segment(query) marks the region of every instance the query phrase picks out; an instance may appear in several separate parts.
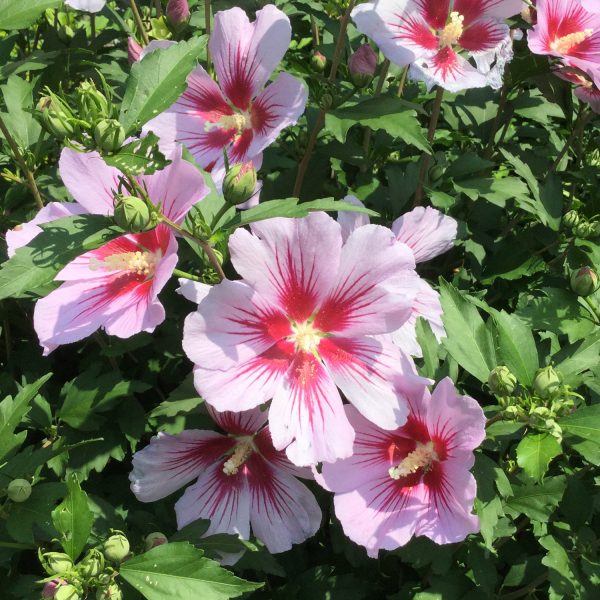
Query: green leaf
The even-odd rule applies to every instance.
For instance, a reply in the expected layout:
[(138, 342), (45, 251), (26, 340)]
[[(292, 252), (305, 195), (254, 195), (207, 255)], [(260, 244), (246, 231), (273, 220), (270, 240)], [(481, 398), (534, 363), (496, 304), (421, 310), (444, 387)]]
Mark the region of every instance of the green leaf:
[(493, 337), (479, 313), (476, 307), (449, 283), (441, 278), (440, 283), (440, 293), (443, 312), (442, 317), (447, 336), (442, 342), (447, 351), (458, 363), (463, 368), (482, 382), (486, 382), (490, 372), (497, 364)]
[(563, 375), (565, 383), (572, 385), (578, 385), (580, 381), (579, 374), (587, 370), (598, 366), (600, 362), (600, 331), (597, 331), (585, 339), (563, 348), (557, 354), (553, 356), (553, 360), (556, 364), (556, 370)]
[(185, 598), (202, 598), (202, 600), (226, 600), (257, 589), (263, 584), (250, 582), (239, 578), (223, 568), (216, 562), (204, 557), (202, 551), (185, 542), (172, 542), (157, 547), (122, 564), (120, 568), (120, 575), (148, 600), (179, 600)]
[(94, 249), (123, 234), (121, 230), (112, 224), (112, 218), (99, 215), (84, 214), (74, 217), (66, 217), (41, 225), (43, 231), (26, 246), (18, 249), (13, 257), (3, 264), (0, 270), (0, 299), (11, 297), (25, 297), (35, 290), (52, 282), (56, 274), (69, 262), (78, 256), (90, 250)]
[(357, 123), (376, 131), (381, 129), (386, 131), (390, 136), (400, 138), (408, 144), (414, 145), (421, 150), (430, 153), (431, 148), (418, 121), (416, 111), (405, 101), (398, 98), (386, 96), (379, 96), (331, 111), (326, 115), (325, 126), (340, 142), (344, 143), (349, 129)]
[(160, 416), (173, 417), (182, 412), (187, 413), (203, 403), (203, 399), (198, 395), (193, 383), (193, 375), (190, 373), (178, 387), (170, 393), (166, 401), (162, 402), (152, 410), (149, 416), (151, 418), (155, 418)]
[(595, 405), (581, 407), (571, 414), (558, 420), (558, 424), (560, 425), (564, 432), (600, 445), (600, 404), (593, 404)]
[(332, 198), (327, 198), (306, 202), (300, 203), (297, 198), (289, 198), (262, 202), (257, 206), (247, 210), (238, 212), (233, 219), (222, 226), (222, 230), (230, 230), (254, 222), (277, 217), (298, 218), (306, 217), (310, 212), (319, 211), (344, 211), (365, 213), (371, 216), (379, 216), (378, 213), (368, 209), (350, 204), (343, 201), (337, 201)]
[(41, 127), (35, 119), (30, 111), (33, 107), (33, 84), (13, 74), (8, 80), (5, 85), (1, 86), (3, 98), (9, 114), (2, 115), (8, 130), (17, 143), (20, 148), (27, 149), (38, 141), (41, 131)]
[(547, 535), (539, 539), (540, 545), (547, 550), (546, 556), (542, 559), (542, 563), (549, 568), (549, 577), (555, 592), (562, 595), (559, 597), (570, 598), (582, 598), (577, 592), (581, 592), (581, 586), (576, 576), (573, 571), (572, 563), (567, 552), (554, 536)]
[(551, 461), (562, 452), (561, 444), (551, 435), (545, 433), (528, 435), (521, 440), (516, 449), (517, 461), (518, 465), (531, 477), (539, 481), (541, 481), (546, 472)]
[(15, 0), (0, 0), (0, 30), (24, 29), (34, 23), (42, 14), (47, 9), (57, 8), (63, 4), (63, 0), (27, 0), (23, 1)]
[(132, 142), (122, 147), (116, 154), (106, 155), (103, 158), (106, 163), (117, 168), (122, 171), (135, 175), (139, 175), (144, 174), (149, 175), (157, 171), (165, 168), (172, 161), (166, 159), (160, 151), (158, 147), (158, 137), (151, 132), (143, 138)]
[(539, 366), (536, 346), (532, 331), (517, 316), (501, 311), (491, 311), (498, 334), (498, 349), (500, 361), (510, 369), (520, 383), (525, 386), (531, 386), (535, 377), (535, 373)]
[(165, 110), (185, 91), (187, 77), (194, 67), (207, 42), (206, 36), (175, 44), (167, 48), (157, 50), (149, 54), (142, 60), (133, 64), (130, 75), (127, 80), (119, 119), (126, 131), (127, 136), (132, 134), (151, 119)]
[(23, 387), (17, 394), (14, 399), (10, 396), (4, 399), (0, 404), (0, 460), (12, 450), (24, 442), (26, 435), (26, 431), (14, 435), (14, 431), (30, 408), (30, 403), (43, 385), (52, 375), (51, 372), (36, 381)]
[(90, 510), (86, 493), (82, 491), (76, 474), (72, 473), (67, 480), (67, 495), (61, 504), (52, 511), (52, 521), (60, 537), (60, 542), (65, 552), (75, 561), (85, 546), (92, 529), (94, 518), (94, 513)]
[(422, 317), (418, 317), (416, 324), (416, 328), (417, 340), (422, 350), (424, 363), (424, 367), (421, 371), (422, 376), (433, 378), (439, 365), (439, 361), (438, 352), (440, 345), (432, 330), (430, 323)]
[(567, 482), (565, 476), (557, 476), (548, 479), (542, 484), (513, 485), (514, 496), (507, 501), (506, 507), (516, 514), (524, 514), (532, 520), (546, 523), (558, 505), (565, 491)]

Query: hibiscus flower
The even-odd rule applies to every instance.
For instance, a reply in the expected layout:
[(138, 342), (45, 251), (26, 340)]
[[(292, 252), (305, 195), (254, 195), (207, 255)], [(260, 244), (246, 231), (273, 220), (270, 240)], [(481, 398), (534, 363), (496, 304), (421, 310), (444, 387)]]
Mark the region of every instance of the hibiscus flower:
[(66, 5), (77, 10), (84, 11), (92, 13), (96, 13), (102, 10), (106, 4), (106, 0), (65, 0)]

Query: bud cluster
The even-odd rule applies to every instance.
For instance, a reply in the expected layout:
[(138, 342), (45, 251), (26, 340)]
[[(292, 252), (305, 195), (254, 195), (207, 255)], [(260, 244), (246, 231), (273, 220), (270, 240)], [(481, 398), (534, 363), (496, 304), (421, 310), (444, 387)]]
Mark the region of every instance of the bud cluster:
[(590, 221), (585, 216), (581, 215), (575, 210), (569, 210), (563, 217), (562, 221), (563, 227), (570, 230), (574, 236), (580, 239), (586, 239), (600, 236), (600, 221)]

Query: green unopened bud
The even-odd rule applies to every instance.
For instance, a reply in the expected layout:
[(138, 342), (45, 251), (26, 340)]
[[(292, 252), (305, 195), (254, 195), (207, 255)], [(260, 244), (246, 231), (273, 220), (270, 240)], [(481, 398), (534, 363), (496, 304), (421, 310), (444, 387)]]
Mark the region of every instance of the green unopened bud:
[(77, 566), (77, 570), (81, 577), (88, 579), (98, 576), (104, 570), (104, 557), (102, 553), (96, 549), (91, 549), (86, 555), (82, 561)]
[(164, 533), (160, 532), (152, 532), (145, 537), (145, 546), (146, 552), (157, 546), (162, 545), (168, 543), (168, 540)]
[(48, 132), (61, 140), (75, 135), (76, 127), (73, 123), (74, 116), (69, 106), (55, 95), (51, 96), (45, 96), (41, 98), (36, 107), (39, 118), (43, 126)]
[(520, 416), (520, 412), (519, 407), (518, 407), (514, 405), (511, 405), (506, 407), (504, 411), (505, 416), (509, 418), (517, 418)]
[(81, 597), (77, 589), (72, 584), (67, 584), (59, 587), (56, 591), (54, 597), (55, 600), (80, 600)]
[(599, 237), (600, 235), (600, 221), (598, 221), (590, 225), (590, 237)]
[(558, 390), (561, 384), (561, 376), (556, 372), (552, 366), (548, 366), (537, 371), (534, 381), (534, 389), (538, 396), (544, 399), (549, 397)]
[(542, 406), (538, 406), (533, 409), (532, 414), (542, 419), (548, 419), (551, 415), (551, 411), (546, 407)]
[(573, 229), (579, 224), (580, 219), (578, 213), (574, 210), (570, 210), (563, 216), (563, 220), (562, 222), (565, 227)]
[(584, 221), (579, 223), (575, 229), (574, 232), (576, 236), (581, 239), (587, 239), (591, 234), (593, 232), (594, 226), (589, 223)]
[(318, 51), (314, 51), (311, 57), (310, 64), (314, 71), (321, 73), (325, 70), (327, 63), (327, 59), (322, 53)]
[(334, 103), (334, 99), (332, 94), (327, 92), (323, 94), (322, 94), (319, 100), (319, 104), (320, 108), (324, 110), (328, 110), (332, 108)]
[(123, 229), (130, 232), (136, 233), (152, 229), (156, 224), (148, 206), (142, 199), (131, 196), (119, 198), (116, 203), (114, 213), (114, 219), (117, 225)]
[(577, 295), (584, 297), (591, 295), (598, 289), (599, 281), (597, 273), (590, 266), (584, 266), (572, 272), (570, 280), (571, 288)]
[(20, 503), (25, 501), (31, 496), (32, 488), (30, 482), (24, 479), (15, 479), (8, 484), (7, 488), (7, 492), (8, 498), (14, 502)]
[(444, 173), (444, 168), (440, 165), (434, 165), (429, 171), (429, 179), (431, 183), (435, 183), (439, 182), (442, 178)]
[(125, 535), (120, 532), (109, 537), (105, 542), (103, 548), (103, 553), (106, 559), (113, 562), (121, 562), (129, 553), (130, 549), (130, 545)]
[(102, 119), (110, 118), (111, 108), (105, 95), (97, 89), (93, 81), (84, 81), (78, 87), (76, 91), (78, 99), (79, 109), (81, 118), (93, 124)]
[(222, 187), (224, 199), (228, 204), (235, 205), (241, 204), (249, 200), (255, 192), (257, 181), (257, 174), (252, 162), (242, 164), (237, 164), (231, 167), (225, 176)]
[(73, 561), (67, 554), (58, 552), (46, 552), (41, 555), (41, 560), (43, 568), (51, 575), (59, 575), (67, 573), (73, 569)]
[(515, 377), (506, 366), (498, 366), (491, 371), (488, 377), (488, 384), (491, 390), (495, 395), (502, 396), (508, 396), (512, 394), (516, 387), (517, 381)]
[(125, 139), (125, 131), (119, 122), (114, 119), (103, 119), (96, 124), (93, 133), (95, 142), (97, 147), (105, 152), (117, 152), (121, 147)]
[(112, 583), (106, 588), (102, 589), (98, 589), (96, 593), (96, 600), (121, 600), (122, 596), (121, 590), (116, 583)]

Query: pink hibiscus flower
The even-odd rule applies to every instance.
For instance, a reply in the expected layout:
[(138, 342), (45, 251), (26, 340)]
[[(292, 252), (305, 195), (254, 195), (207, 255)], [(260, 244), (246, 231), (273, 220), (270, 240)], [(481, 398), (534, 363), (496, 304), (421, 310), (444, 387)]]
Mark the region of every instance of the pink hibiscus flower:
[(537, 54), (556, 56), (561, 59), (565, 65), (577, 68), (591, 75), (596, 85), (600, 87), (600, 15), (591, 13), (584, 8), (579, 0), (538, 0), (536, 4), (537, 22), (533, 29), (528, 34), (528, 44), (531, 51)]
[[(457, 234), (457, 224), (455, 220), (430, 207), (417, 207), (394, 221), (391, 228), (397, 240), (410, 248), (417, 263), (429, 260), (451, 249)], [(416, 329), (417, 318), (422, 317), (429, 322), (438, 341), (445, 335), (442, 319), (442, 309), (438, 293), (423, 279), (415, 277), (413, 283), (416, 293), (409, 317), (406, 322), (389, 336), (398, 347), (412, 356), (421, 357), (423, 352), (417, 340)], [(342, 227), (342, 233), (345, 240), (356, 228), (369, 224), (369, 217), (363, 213), (339, 212), (338, 221)], [(344, 201), (359, 206), (365, 206), (355, 196), (347, 196)]]
[(479, 519), (471, 513), (476, 493), (476, 482), (469, 470), (474, 464), (473, 450), (485, 439), (485, 417), (479, 405), (470, 397), (457, 395), (451, 380), (445, 377), (437, 386), (432, 394), (418, 386), (409, 391), (410, 415), (406, 424), (395, 431), (385, 431), (365, 419), (351, 406), (346, 407), (348, 417), (357, 432), (352, 457), (325, 466), (317, 479), (326, 489), (334, 492), (335, 512), (346, 534), (355, 542), (366, 547), (369, 556), (376, 557), (380, 549), (392, 550), (406, 544), (413, 535), (424, 535), (439, 544), (456, 542), (479, 530)]
[[(352, 11), (352, 17), (358, 29), (377, 43), (386, 57), (394, 63), (401, 66), (411, 64), (411, 77), (424, 81), (430, 86), (437, 85), (454, 92), (470, 88), (501, 85), (499, 74), (512, 56), (512, 42), (508, 27), (503, 20), (519, 13), (525, 4), (520, 0), (414, 0), (378, 0), (373, 3), (360, 4)], [(476, 62), (474, 67), (467, 58), (471, 58)]]
[(408, 409), (390, 381), (395, 373), (414, 373), (413, 362), (391, 343), (370, 336), (394, 331), (409, 317), (414, 295), (414, 260), (408, 247), (396, 242), (390, 230), (373, 224), (357, 229), (343, 243), (340, 225), (325, 213), (314, 213), (304, 219), (272, 219), (252, 225), (252, 233), (240, 229), (231, 236), (229, 244), (232, 262), (243, 281), (224, 281), (212, 288), (185, 322), (183, 348), (195, 365), (195, 386), (204, 399), (218, 410), (247, 410), (271, 400), (269, 423), (275, 448), (286, 449), (291, 462), (303, 466), (351, 455), (354, 432), (345, 416), (337, 386), (362, 413), (384, 428), (393, 429), (405, 421)]
[(577, 98), (581, 101), (588, 104), (593, 112), (600, 114), (600, 90), (589, 76), (578, 70), (566, 67), (555, 69), (554, 73), (559, 77), (575, 85), (574, 93)]
[[(65, 283), (35, 304), (34, 325), (46, 355), (59, 345), (80, 340), (102, 327), (111, 335), (128, 337), (142, 331), (151, 331), (164, 320), (164, 310), (157, 298), (159, 291), (164, 287), (177, 263), (177, 243), (173, 232), (163, 224), (150, 232), (122, 236), (97, 249), (81, 255), (63, 268), (54, 279)], [(108, 166), (97, 153), (80, 153), (70, 149), (63, 149), (59, 165), (60, 175), (67, 189), (75, 199), (75, 203), (52, 203), (43, 208), (34, 219), (6, 233), (10, 254), (33, 239), (41, 230), (38, 225), (65, 216), (87, 213), (110, 215), (114, 212), (114, 192), (118, 190), (120, 172), (115, 168)], [(163, 171), (137, 178), (141, 185), (146, 187), (151, 201), (160, 206), (163, 214), (176, 223), (180, 223), (191, 207), (208, 193), (202, 174), (192, 165), (182, 159), (180, 148), (168, 157), (173, 161)]]
[(266, 423), (266, 414), (257, 409), (239, 413), (219, 412), (209, 409), (212, 416), (227, 435), (212, 431), (188, 430), (176, 435), (160, 433), (151, 440), (150, 444), (133, 456), (133, 470), (130, 475), (131, 489), (141, 502), (151, 502), (165, 497), (196, 479), (196, 483), (189, 487), (175, 505), (178, 528), (182, 527), (198, 519), (210, 519), (210, 525), (204, 536), (220, 533), (238, 534), (244, 539), (250, 538), (250, 527), (256, 537), (262, 540), (271, 553), (284, 552), (315, 534), (321, 523), (321, 511), (312, 493), (295, 477), (312, 478), (311, 470), (295, 467), (286, 459), (285, 454), (274, 449)]
[(177, 141), (185, 144), (201, 166), (209, 171), (223, 165), (223, 149), (227, 150), (229, 160), (233, 163), (252, 161), (260, 165), (262, 151), (275, 140), (283, 129), (295, 123), (304, 111), (308, 93), (302, 82), (286, 73), (281, 73), (274, 82), (265, 87), (266, 83), (288, 48), (291, 38), (291, 27), (288, 17), (273, 5), (267, 5), (256, 13), (256, 21), (251, 23), (243, 10), (238, 7), (216, 13), (209, 47), (220, 87), (200, 65), (188, 76), (188, 89), (169, 109), (146, 124), (144, 131), (152, 131), (159, 136), (165, 148)]

